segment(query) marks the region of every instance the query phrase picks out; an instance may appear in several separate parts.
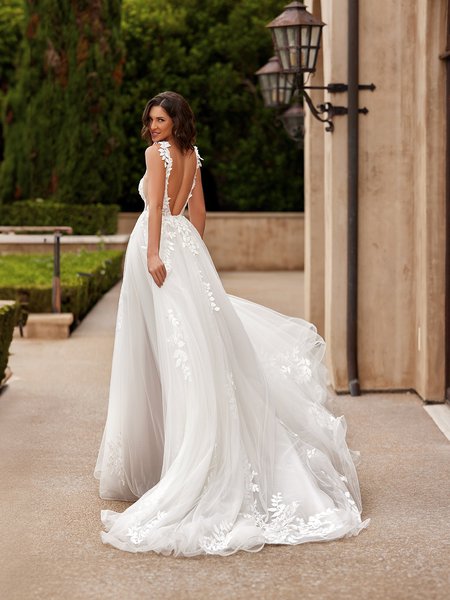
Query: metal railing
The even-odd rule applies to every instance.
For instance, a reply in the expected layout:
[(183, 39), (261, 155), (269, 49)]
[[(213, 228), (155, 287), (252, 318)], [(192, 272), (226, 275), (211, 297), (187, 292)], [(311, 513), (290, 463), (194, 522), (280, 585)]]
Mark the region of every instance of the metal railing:
[(53, 233), (54, 235), (53, 253), (54, 263), (52, 285), (52, 313), (61, 313), (61, 292), (60, 269), (60, 239), (62, 234), (72, 234), (72, 227), (66, 226), (0, 226), (0, 233), (7, 233), (11, 234), (22, 233)]

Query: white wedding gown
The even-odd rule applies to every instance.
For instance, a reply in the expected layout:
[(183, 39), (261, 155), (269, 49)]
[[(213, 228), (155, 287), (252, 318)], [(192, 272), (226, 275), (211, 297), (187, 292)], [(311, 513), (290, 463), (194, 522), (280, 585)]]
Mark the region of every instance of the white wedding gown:
[[(290, 544), (330, 540), (359, 533), (370, 522), (361, 520), (361, 499), (355, 466), (357, 453), (349, 450), (346, 443), (346, 423), (343, 416), (335, 417), (327, 408), (327, 372), (322, 362), (325, 344), (313, 325), (301, 319), (285, 316), (262, 306), (226, 293), (199, 233), (184, 216), (171, 216), (167, 189), (172, 163), (169, 142), (161, 142), (158, 149), (166, 169), (160, 252), (168, 274), (163, 286), (159, 289), (146, 269), (148, 210), (141, 179), (138, 189), (146, 205), (129, 239), (118, 309), (107, 420), (95, 470), (102, 498), (135, 501), (123, 513), (102, 510), (103, 542), (129, 552), (151, 551), (179, 555), (213, 554), (228, 555), (239, 550), (258, 551), (266, 544)], [(201, 161), (196, 147), (197, 170)]]

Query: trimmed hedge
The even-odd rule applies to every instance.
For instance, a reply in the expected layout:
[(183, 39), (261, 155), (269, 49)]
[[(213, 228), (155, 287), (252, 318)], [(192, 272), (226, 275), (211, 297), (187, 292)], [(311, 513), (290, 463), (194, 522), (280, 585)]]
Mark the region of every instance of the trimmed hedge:
[(121, 208), (117, 205), (104, 205), (99, 203), (87, 205), (65, 204), (50, 200), (37, 199), (17, 201), (12, 203), (0, 205), (0, 224), (18, 226), (32, 225), (45, 226), (72, 226), (74, 235), (86, 235), (115, 234), (117, 230), (118, 213)]
[(17, 318), (19, 305), (17, 303), (12, 305), (7, 305), (0, 307), (0, 382), (3, 380), (8, 362), (9, 352), (9, 348), (12, 340), (14, 328)]
[[(123, 251), (110, 250), (88, 251), (83, 250), (77, 253), (68, 252), (61, 255), (61, 311), (73, 313), (75, 323), (84, 317), (103, 294), (111, 288), (122, 276)], [(26, 310), (30, 313), (42, 312), (47, 313), (51, 312), (52, 298), (52, 281), (53, 259), (52, 255), (42, 254), (8, 255), (0, 257), (0, 299), (14, 299), (21, 303), (25, 303)]]

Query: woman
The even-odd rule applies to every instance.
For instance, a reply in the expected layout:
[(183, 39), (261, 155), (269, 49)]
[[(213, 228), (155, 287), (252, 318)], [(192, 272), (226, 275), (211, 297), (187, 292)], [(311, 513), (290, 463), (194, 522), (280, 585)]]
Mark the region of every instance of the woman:
[[(194, 115), (186, 101), (174, 92), (163, 92), (148, 102), (143, 114), (143, 137), (151, 142), (145, 153), (147, 169), (138, 187), (145, 206), (130, 237), (125, 260), (124, 275), (119, 302), (111, 378), (108, 415), (95, 473), (100, 480), (100, 496), (105, 499), (136, 501), (122, 513), (102, 510), (103, 541), (123, 550), (134, 552), (154, 551), (166, 554), (230, 554), (239, 550), (258, 551), (267, 543), (296, 544), (355, 535), (369, 523), (361, 520), (361, 502), (353, 455), (346, 446), (344, 417), (334, 417), (325, 405), (327, 399), (326, 370), (322, 363), (325, 344), (311, 324), (225, 293), (202, 237), (205, 224), (205, 209), (199, 168), (202, 160), (195, 145)], [(189, 221), (182, 213), (189, 206)]]

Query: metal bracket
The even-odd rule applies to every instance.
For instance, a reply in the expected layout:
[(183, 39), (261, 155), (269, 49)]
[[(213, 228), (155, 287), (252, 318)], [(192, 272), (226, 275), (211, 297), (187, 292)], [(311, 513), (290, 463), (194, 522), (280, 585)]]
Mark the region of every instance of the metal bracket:
[[(348, 114), (348, 108), (344, 106), (335, 106), (329, 102), (322, 103), (316, 107), (305, 89), (317, 89), (326, 90), (330, 93), (343, 93), (348, 91), (348, 85), (341, 83), (332, 83), (325, 86), (306, 86), (300, 85), (299, 89), (308, 105), (314, 118), (324, 123), (327, 123), (326, 131), (333, 132), (334, 130), (334, 125), (332, 119), (336, 116), (340, 116)], [(375, 84), (362, 84), (357, 87), (361, 90), (367, 90), (374, 91), (376, 88)], [(358, 113), (367, 114), (369, 111), (367, 107), (358, 108)], [(324, 114), (327, 113), (327, 118), (321, 118), (320, 115)]]
[[(304, 86), (300, 83), (299, 87), (303, 89), (312, 89), (325, 90), (331, 93), (344, 93), (348, 91), (348, 85), (343, 83), (331, 83), (326, 86)], [(365, 90), (374, 91), (376, 88), (375, 84), (371, 83), (372, 84), (362, 84), (358, 85), (358, 90)]]
[(312, 100), (308, 94), (304, 89), (301, 89), (302, 94), (310, 109), (313, 116), (319, 121), (323, 123), (327, 123), (326, 131), (333, 132), (334, 128), (334, 125), (331, 118), (327, 118), (323, 119), (319, 115), (326, 111), (321, 111), (317, 110), (312, 101)]

